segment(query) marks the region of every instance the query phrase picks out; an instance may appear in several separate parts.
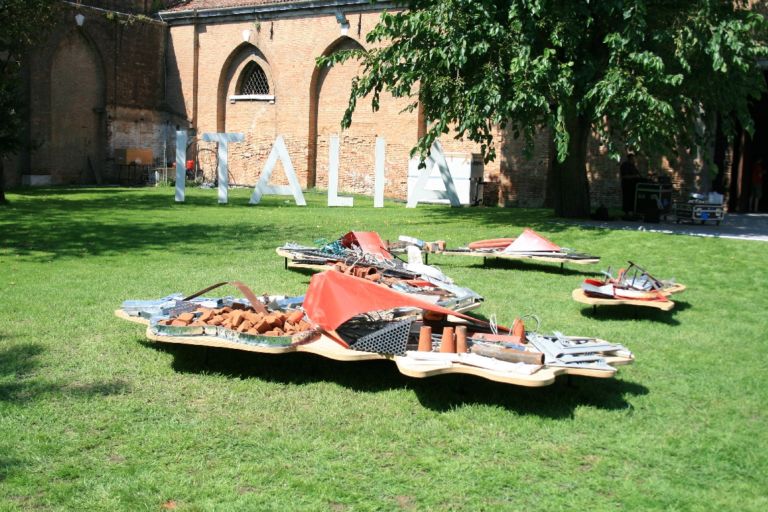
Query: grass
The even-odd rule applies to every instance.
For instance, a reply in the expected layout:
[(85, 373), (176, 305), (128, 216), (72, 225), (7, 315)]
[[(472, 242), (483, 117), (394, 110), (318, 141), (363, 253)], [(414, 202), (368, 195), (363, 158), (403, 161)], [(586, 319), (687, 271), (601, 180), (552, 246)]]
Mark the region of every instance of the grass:
[[(551, 510), (566, 509), (765, 510), (768, 506), (768, 461), (765, 402), (768, 361), (765, 350), (768, 272), (765, 243), (583, 228), (555, 222), (545, 210), (448, 208), (387, 203), (385, 209), (373, 209), (371, 199), (358, 196), (354, 209), (326, 209), (323, 195), (308, 193), (308, 208), (296, 207), (281, 197), (265, 197), (261, 206), (246, 206), (250, 190), (232, 190), (230, 205), (217, 206), (215, 191), (191, 189), (186, 204), (174, 204), (172, 188), (19, 190), (9, 194), (10, 205), (0, 208), (0, 510)], [(402, 234), (447, 241), (450, 247), (476, 239), (514, 235), (528, 225), (560, 244), (603, 256), (602, 265), (586, 269), (525, 262), (496, 262), (484, 268), (477, 258), (431, 258), (448, 274), (487, 297), (478, 314), (507, 323), (522, 313), (539, 315), (543, 330), (597, 336), (630, 346), (638, 361), (609, 380), (573, 378), (539, 390), (508, 386), (466, 376), (447, 376), (422, 380), (406, 378), (389, 362), (339, 363), (304, 354), (272, 356), (181, 346), (158, 346), (146, 341), (141, 327), (111, 315), (123, 300), (194, 291), (218, 281), (240, 279), (259, 292), (302, 294), (311, 275), (286, 270), (273, 249), (282, 242), (333, 239), (349, 229), (374, 229), (390, 240)], [(622, 265), (628, 258), (689, 286), (671, 313), (621, 308), (590, 309), (570, 300), (570, 290), (601, 268)]]

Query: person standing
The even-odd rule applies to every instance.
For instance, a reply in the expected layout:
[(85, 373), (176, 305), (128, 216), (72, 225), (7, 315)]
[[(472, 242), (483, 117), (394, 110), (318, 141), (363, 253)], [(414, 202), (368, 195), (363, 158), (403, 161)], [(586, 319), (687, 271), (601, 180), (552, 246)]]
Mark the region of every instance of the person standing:
[(757, 158), (754, 162), (751, 168), (751, 187), (749, 203), (749, 210), (752, 212), (757, 212), (759, 208), (759, 204), (762, 197), (765, 171), (764, 163), (762, 158)]
[(628, 153), (624, 161), (620, 166), (621, 189), (622, 195), (622, 209), (626, 215), (634, 210), (635, 193), (636, 184), (644, 180), (635, 164), (635, 155), (632, 153)]

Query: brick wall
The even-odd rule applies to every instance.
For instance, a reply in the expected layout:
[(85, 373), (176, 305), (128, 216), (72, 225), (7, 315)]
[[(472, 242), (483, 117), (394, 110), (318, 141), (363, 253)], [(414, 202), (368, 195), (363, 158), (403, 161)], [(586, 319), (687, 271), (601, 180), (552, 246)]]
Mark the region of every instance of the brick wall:
[[(113, 157), (115, 149), (139, 146), (152, 148), (156, 156), (162, 157), (163, 135), (178, 126), (186, 127), (185, 116), (175, 114), (172, 107), (165, 102), (167, 84), (165, 67), (166, 25), (146, 18), (138, 18), (87, 7), (68, 6), (61, 12), (59, 21), (45, 44), (32, 53), (26, 63), (28, 92), (30, 100), (30, 125), (29, 156), (20, 160), (18, 172), (6, 172), (8, 186), (18, 185), (22, 174), (49, 174), (54, 184), (70, 184), (114, 181), (116, 176)], [(82, 27), (76, 25), (74, 16), (77, 11), (85, 16)]]
[[(698, 152), (685, 148), (679, 148), (675, 154), (665, 156), (649, 157), (638, 155), (636, 159), (637, 166), (643, 176), (653, 178), (664, 176), (669, 177), (674, 189), (673, 200), (686, 199), (691, 192), (709, 191), (713, 175), (706, 176), (709, 172)], [(589, 145), (587, 168), (592, 203), (594, 207), (601, 205), (617, 208), (621, 206), (621, 193), (619, 168), (621, 163), (608, 157), (606, 148), (600, 145), (597, 139), (593, 138)], [(730, 174), (730, 165), (725, 170), (729, 180)], [(705, 150), (713, 152), (713, 148)]]
[[(221, 131), (245, 133), (245, 142), (230, 145), (230, 172), (234, 183), (252, 187), (260, 177), (276, 135), (284, 135), (292, 162), (302, 186), (328, 187), (328, 156), (330, 136), (340, 135), (340, 164), (339, 187), (341, 192), (372, 194), (376, 136), (384, 137), (387, 143), (385, 192), (386, 196), (404, 199), (407, 195), (408, 154), (418, 139), (419, 122), (417, 113), (400, 113), (407, 103), (384, 95), (379, 112), (372, 112), (369, 101), (358, 101), (351, 128), (341, 133), (340, 122), (347, 105), (352, 78), (360, 71), (357, 63), (351, 62), (331, 68), (315, 69), (315, 57), (342, 49), (365, 47), (364, 36), (378, 21), (378, 12), (351, 13), (346, 11), (351, 27), (344, 37), (333, 14), (289, 17), (277, 15), (269, 21), (231, 21), (178, 25), (170, 27), (169, 84), (169, 104), (185, 112), (199, 133)], [(540, 207), (544, 204), (547, 176), (552, 156), (548, 130), (542, 129), (536, 137), (533, 155), (525, 156), (522, 142), (503, 130), (496, 133), (497, 159), (484, 165), (484, 203), (511, 206)], [(593, 140), (587, 165), (593, 204), (617, 207), (621, 204), (618, 162), (609, 159), (598, 143)], [(241, 73), (249, 61), (258, 61), (268, 76), (274, 101), (230, 101)], [(689, 158), (675, 158), (644, 165), (673, 174), (673, 182), (685, 192), (696, 186), (696, 162)], [(479, 154), (479, 148), (472, 143), (446, 136), (441, 141), (447, 153)], [(213, 151), (209, 145), (199, 144), (202, 161)], [(279, 166), (272, 178), (274, 183), (286, 183)], [(242, 39), (245, 30), (251, 31), (248, 40)], [(199, 54), (195, 63), (195, 40)]]
[[(400, 113), (407, 103), (383, 96), (380, 110), (373, 114), (368, 101), (359, 101), (350, 130), (341, 133), (339, 125), (348, 101), (350, 82), (359, 70), (356, 63), (317, 70), (314, 58), (343, 48), (364, 47), (365, 34), (377, 23), (380, 14), (363, 9), (359, 12), (344, 11), (351, 25), (344, 37), (333, 13), (273, 14), (259, 22), (231, 17), (213, 22), (166, 25), (143, 17), (125, 16), (83, 6), (67, 8), (47, 44), (30, 58), (31, 145), (35, 149), (29, 158), (21, 159), (22, 172), (51, 173), (59, 183), (93, 181), (93, 166), (106, 178), (114, 177), (114, 149), (150, 146), (159, 159), (172, 159), (174, 130), (192, 128), (199, 134), (224, 131), (245, 133), (245, 142), (230, 145), (230, 169), (233, 183), (251, 186), (258, 180), (277, 134), (284, 137), (295, 169), (303, 186), (328, 187), (328, 146), (331, 135), (340, 134), (340, 192), (372, 194), (376, 136), (387, 141), (385, 195), (406, 198), (409, 152), (419, 136), (418, 113)], [(538, 207), (544, 203), (547, 172), (551, 161), (551, 146), (546, 129), (537, 134), (534, 153), (525, 157), (521, 141), (502, 131), (496, 132), (497, 159), (484, 165), (484, 203)], [(593, 205), (619, 206), (620, 202), (618, 163), (609, 159), (597, 142), (592, 143), (588, 165)], [(640, 163), (642, 167), (669, 172), (682, 195), (708, 184), (700, 161), (682, 151), (680, 157)], [(258, 62), (267, 74), (274, 100), (230, 101), (241, 73), (250, 60)], [(84, 3), (127, 12), (148, 12), (167, 2), (104, 0)], [(215, 145), (200, 143), (192, 146), (190, 157), (199, 154), (200, 166), (213, 178)], [(447, 136), (441, 140), (447, 153), (479, 154), (478, 146)], [(76, 100), (67, 105), (53, 93), (62, 85), (89, 95), (71, 93)], [(67, 153), (69, 147), (93, 148), (88, 155)], [(75, 10), (85, 15), (85, 24), (78, 29), (74, 23)], [(279, 164), (272, 181), (286, 183)], [(57, 61), (69, 51), (70, 66)], [(62, 136), (79, 132), (83, 142)], [(18, 176), (8, 172), (11, 186)]]
[[(294, 166), (302, 186), (313, 185), (323, 189), (328, 185), (328, 145), (331, 135), (340, 135), (340, 192), (373, 194), (375, 147), (376, 137), (383, 137), (387, 142), (385, 195), (402, 198), (407, 195), (407, 173), (410, 149), (417, 141), (418, 128), (417, 113), (399, 114), (407, 103), (384, 95), (379, 112), (372, 112), (369, 101), (359, 101), (350, 130), (341, 132), (340, 123), (348, 102), (351, 80), (358, 72), (358, 64), (351, 62), (328, 69), (315, 69), (315, 57), (341, 49), (364, 46), (364, 35), (378, 21), (379, 13), (347, 13), (351, 26), (347, 36), (342, 36), (339, 25), (332, 14), (307, 17), (279, 18), (256, 25), (252, 22), (231, 22), (192, 26), (171, 26), (169, 47), (173, 49), (173, 65), (169, 73), (170, 92), (169, 104), (182, 105), (190, 120), (196, 117), (198, 134), (220, 130), (245, 133), (245, 143), (230, 145), (230, 172), (235, 183), (251, 186), (258, 180), (276, 135), (284, 136)], [(249, 54), (265, 65), (275, 97), (274, 101), (229, 101)], [(450, 142), (451, 151), (473, 152), (472, 144)], [(195, 81), (195, 36), (198, 40), (199, 57)], [(279, 183), (283, 173), (278, 169), (273, 175), (273, 182)], [(251, 29), (249, 41), (244, 44), (242, 32)], [(200, 144), (203, 153), (210, 151)]]

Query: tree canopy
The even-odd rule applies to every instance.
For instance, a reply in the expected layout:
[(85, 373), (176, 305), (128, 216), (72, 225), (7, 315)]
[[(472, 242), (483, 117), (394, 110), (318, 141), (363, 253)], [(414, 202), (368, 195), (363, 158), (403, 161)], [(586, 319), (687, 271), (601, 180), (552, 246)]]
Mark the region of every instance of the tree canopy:
[(718, 113), (725, 133), (732, 133), (737, 123), (750, 130), (749, 102), (765, 90), (765, 82), (757, 61), (768, 56), (766, 19), (749, 9), (746, 0), (516, 0), (412, 0), (401, 3), (402, 10), (384, 13), (376, 27), (366, 37), (372, 49), (344, 51), (319, 59), (320, 63), (333, 63), (360, 58), (363, 72), (353, 82), (349, 106), (341, 124), (348, 128), (358, 100), (370, 95), (373, 108), (378, 109), (382, 91), (409, 100), (408, 111), (421, 107), (430, 124), (414, 149), (424, 156), (435, 139), (454, 130), (457, 136), (478, 143), (487, 159), (495, 158), (494, 133), (496, 127), (524, 140), (529, 151), (539, 129), (550, 129), (557, 157), (553, 163), (555, 213), (578, 217), (589, 213), (589, 191), (585, 164), (588, 139), (595, 133), (615, 157), (622, 149), (657, 154), (701, 141), (700, 121)]

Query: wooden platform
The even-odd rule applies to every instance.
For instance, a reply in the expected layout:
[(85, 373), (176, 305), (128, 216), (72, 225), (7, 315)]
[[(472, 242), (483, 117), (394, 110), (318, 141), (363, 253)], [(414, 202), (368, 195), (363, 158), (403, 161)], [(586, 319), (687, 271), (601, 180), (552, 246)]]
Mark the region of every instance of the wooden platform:
[(512, 260), (532, 260), (545, 262), (560, 263), (561, 265), (568, 263), (583, 265), (594, 264), (599, 263), (600, 258), (596, 257), (592, 258), (568, 258), (567, 256), (553, 255), (542, 255), (522, 254), (504, 253), (501, 251), (463, 251), (447, 250), (430, 254), (456, 256), (480, 257), (485, 258), (494, 258)]
[(121, 309), (118, 309), (114, 311), (115, 316), (122, 319), (143, 325), (147, 326), (149, 323), (147, 319), (137, 316), (131, 316)]
[(625, 299), (619, 299), (597, 298), (587, 296), (582, 288), (573, 289), (572, 296), (573, 300), (595, 307), (599, 305), (604, 306), (612, 306), (623, 305), (641, 307), (647, 307), (659, 309), (664, 311), (668, 311), (674, 308), (674, 302), (670, 300), (664, 301), (637, 300)]
[[(596, 378), (606, 378), (613, 377), (616, 371), (555, 367), (541, 366), (531, 374), (496, 371), (455, 362), (445, 361), (422, 361), (406, 356), (393, 356), (370, 352), (357, 351), (345, 348), (323, 334), (316, 340), (308, 343), (286, 347), (267, 347), (234, 342), (211, 336), (163, 336), (152, 332), (146, 319), (130, 316), (118, 309), (114, 314), (119, 318), (142, 324), (147, 326), (146, 335), (148, 339), (160, 343), (188, 345), (230, 349), (265, 354), (277, 355), (300, 352), (309, 353), (335, 360), (347, 362), (377, 360), (391, 360), (395, 362), (399, 371), (405, 375), (416, 378), (423, 378), (447, 374), (466, 374), (502, 383), (531, 387), (540, 387), (553, 384), (558, 375), (577, 375)], [(605, 356), (606, 361), (612, 366), (628, 365), (634, 361), (634, 357)], [(536, 369), (528, 366), (526, 370)]]
[[(325, 271), (334, 267), (332, 263), (323, 264), (298, 263), (294, 260), (299, 256), (299, 253), (294, 253), (289, 250), (281, 248), (277, 248), (276, 253), (285, 259), (285, 268), (309, 269), (316, 271)], [(464, 313), (474, 310), (482, 306), (482, 302), (475, 302), (464, 306), (456, 308), (455, 311)], [(425, 298), (417, 293), (411, 294), (403, 292), (398, 292), (403, 294), (420, 298)]]
[[(510, 384), (528, 387), (541, 387), (553, 384), (558, 375), (576, 375), (595, 378), (609, 378), (615, 376), (616, 370), (612, 371), (543, 366), (537, 371), (529, 375), (495, 371), (454, 362), (448, 366), (437, 364), (431, 365), (405, 357), (395, 356), (394, 358), (400, 372), (410, 377), (421, 378), (454, 373), (471, 375), (502, 383)], [(605, 361), (613, 367), (632, 364), (634, 358), (616, 357), (605, 356)]]
[(289, 251), (282, 248), (277, 248), (276, 253), (285, 259), (285, 268), (304, 268), (319, 271), (328, 270), (333, 265), (322, 263), (313, 264), (307, 263), (298, 263), (294, 260), (301, 254)]
[(686, 286), (684, 284), (676, 283), (661, 290), (662, 294), (669, 296), (676, 293), (680, 293), (686, 290)]

